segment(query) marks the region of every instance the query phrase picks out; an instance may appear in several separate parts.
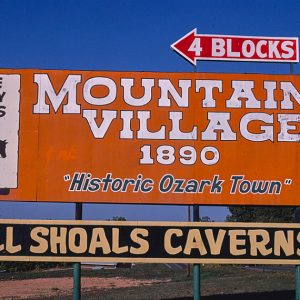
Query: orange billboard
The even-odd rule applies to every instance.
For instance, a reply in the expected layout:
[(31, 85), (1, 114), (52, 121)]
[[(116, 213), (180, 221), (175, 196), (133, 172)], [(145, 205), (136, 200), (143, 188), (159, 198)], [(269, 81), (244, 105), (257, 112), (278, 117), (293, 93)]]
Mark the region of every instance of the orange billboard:
[(33, 70), (1, 69), (0, 77), (0, 200), (29, 201), (171, 204), (244, 205), (300, 205), (300, 178), (298, 174), (300, 167), (299, 147), (300, 135), (300, 76), (293, 75), (179, 73), (42, 70)]

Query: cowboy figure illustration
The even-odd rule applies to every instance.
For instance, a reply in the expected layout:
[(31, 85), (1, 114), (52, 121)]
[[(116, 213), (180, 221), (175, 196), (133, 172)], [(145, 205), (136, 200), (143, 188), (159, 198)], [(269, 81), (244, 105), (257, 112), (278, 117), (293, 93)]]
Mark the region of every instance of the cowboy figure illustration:
[(0, 140), (0, 157), (2, 158), (6, 158), (7, 154), (6, 156), (6, 145), (9, 143), (5, 140)]

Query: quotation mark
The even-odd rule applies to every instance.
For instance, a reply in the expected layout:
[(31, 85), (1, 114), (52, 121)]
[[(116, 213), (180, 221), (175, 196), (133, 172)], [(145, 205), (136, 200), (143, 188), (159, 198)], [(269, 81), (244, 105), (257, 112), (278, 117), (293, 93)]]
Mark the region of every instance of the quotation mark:
[(285, 179), (284, 184), (287, 185), (291, 185), (292, 183), (292, 179)]
[(71, 178), (69, 174), (65, 175), (64, 176), (64, 181), (69, 181)]

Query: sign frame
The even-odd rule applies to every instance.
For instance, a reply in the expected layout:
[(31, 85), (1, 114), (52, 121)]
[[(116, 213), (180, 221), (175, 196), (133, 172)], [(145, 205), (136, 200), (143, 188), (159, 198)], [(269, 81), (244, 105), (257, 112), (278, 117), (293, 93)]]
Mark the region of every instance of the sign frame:
[[(37, 254), (33, 255), (17, 255), (1, 253), (0, 257), (0, 261), (29, 261), (82, 262), (115, 262), (148, 263), (194, 263), (217, 264), (300, 264), (300, 254), (298, 259), (290, 259), (282, 255), (282, 251), (290, 251), (289, 247), (300, 235), (300, 224), (276, 223), (262, 223), (198, 222), (173, 222), (105, 221), (26, 220), (16, 220), (4, 219), (0, 221), (0, 232), (7, 231), (7, 240), (3, 245), (3, 237), (1, 240), (0, 246), (3, 252), (8, 251), (2, 249), (8, 242), (10, 249), (18, 247), (18, 239), (15, 239), (14, 232), (17, 232), (28, 244), (33, 234), (36, 240), (32, 239), (36, 242), (31, 244), (37, 249), (37, 239), (42, 243), (44, 251), (49, 251), (52, 239), (48, 240), (48, 245), (46, 250), (45, 246), (47, 236), (45, 229), (54, 228), (54, 249), (65, 249), (65, 245), (62, 241), (61, 234), (60, 238), (56, 237), (61, 228), (68, 228), (69, 235), (73, 229), (78, 234), (86, 229), (91, 228), (103, 229), (105, 233), (110, 232), (115, 229), (118, 233), (117, 238), (113, 242), (108, 238), (109, 243), (116, 243), (118, 251), (126, 244), (127, 238), (120, 234), (121, 230), (125, 230), (132, 229), (130, 236), (135, 229), (136, 231), (134, 235), (136, 239), (132, 240), (134, 246), (138, 244), (142, 245), (141, 240), (148, 241), (150, 246), (150, 250), (148, 249), (147, 257), (137, 254), (131, 256), (120, 252), (117, 256), (111, 257), (109, 255), (93, 257), (92, 255), (87, 256), (76, 254), (68, 255), (69, 248), (64, 254), (48, 255)], [(202, 257), (195, 257), (195, 253), (189, 254), (194, 257), (180, 257), (175, 253), (169, 253), (167, 257), (156, 256), (151, 253), (151, 236), (156, 237), (153, 241), (156, 250), (160, 253), (161, 249), (167, 249), (165, 243), (172, 243), (173, 248), (168, 248), (173, 251), (177, 251), (181, 245), (178, 241), (184, 241), (186, 230), (188, 230), (187, 239), (193, 230), (193, 238), (196, 231), (199, 231), (199, 235), (203, 237), (207, 229), (214, 230), (215, 237), (210, 236), (210, 239), (215, 239), (213, 248), (207, 248), (207, 241), (203, 239), (207, 251), (216, 251), (216, 245), (220, 231), (228, 230), (228, 236), (235, 236), (232, 245), (227, 238), (218, 247), (224, 251), (226, 257), (221, 258), (223, 253), (215, 254), (215, 258), (207, 257), (205, 253)], [(280, 231), (280, 237), (276, 240), (281, 242), (280, 238), (285, 237), (280, 245), (276, 246), (280, 257), (271, 259), (260, 254), (259, 258), (237, 258), (229, 258), (227, 251), (232, 248), (236, 251), (242, 251), (242, 249), (250, 249), (257, 252), (270, 243), (272, 245), (272, 239), (266, 244), (262, 246), (262, 242), (257, 240), (253, 241), (248, 245), (250, 239), (243, 240), (242, 236), (258, 236), (271, 237), (264, 234), (271, 233), (276, 235)], [(198, 240), (191, 239), (194, 249), (203, 249)], [(80, 248), (80, 241), (77, 240), (76, 251)], [(161, 238), (165, 240), (164, 245), (158, 242)], [(293, 242), (289, 237), (293, 232)], [(30, 233), (30, 237), (26, 236), (24, 232)], [(71, 243), (66, 237), (65, 243)], [(97, 242), (101, 242), (101, 237)], [(294, 249), (298, 248), (294, 245)], [(300, 252), (299, 248), (296, 252)], [(76, 244), (75, 240), (72, 242)]]
[[(259, 205), (298, 206), (300, 179), (297, 175), (299, 167), (295, 164), (298, 153), (300, 100), (295, 100), (300, 94), (299, 75), (291, 75), (192, 73), (132, 72), (13, 69), (1, 70), (2, 76), (21, 75), (20, 125), (15, 127), (20, 139), (13, 140), (0, 136), (5, 145), (13, 145), (18, 156), (18, 178), (9, 186), (0, 184), (0, 201), (50, 202), (121, 203), (125, 204), (216, 205)], [(104, 88), (117, 90), (117, 97), (108, 98)], [(7, 105), (3, 81), (0, 96), (5, 95), (2, 104)], [(0, 169), (7, 157), (0, 157)], [(0, 107), (0, 119), (3, 120), (3, 108)], [(212, 154), (213, 159), (207, 158), (205, 153)], [(100, 91), (92, 95), (92, 88)], [(264, 184), (271, 184), (265, 191)], [(292, 155), (285, 155), (287, 151)]]

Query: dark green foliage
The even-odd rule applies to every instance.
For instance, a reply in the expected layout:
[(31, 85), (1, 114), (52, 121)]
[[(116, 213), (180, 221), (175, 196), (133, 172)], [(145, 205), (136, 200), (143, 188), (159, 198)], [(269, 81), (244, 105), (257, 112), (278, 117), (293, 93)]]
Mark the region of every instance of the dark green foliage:
[(1, 262), (0, 265), (0, 270), (6, 270), (7, 272), (26, 271), (37, 270), (41, 270), (53, 268), (64, 268), (72, 265), (69, 263), (49, 262), (18, 262), (10, 261), (8, 262)]
[(107, 221), (126, 221), (126, 218), (121, 216), (113, 216), (112, 219), (107, 219)]
[(276, 207), (254, 206), (228, 206), (231, 215), (227, 216), (226, 221), (231, 222), (276, 222), (274, 223), (294, 222), (295, 207)]
[(200, 217), (200, 221), (203, 222), (215, 222), (208, 216), (202, 216), (204, 217)]

